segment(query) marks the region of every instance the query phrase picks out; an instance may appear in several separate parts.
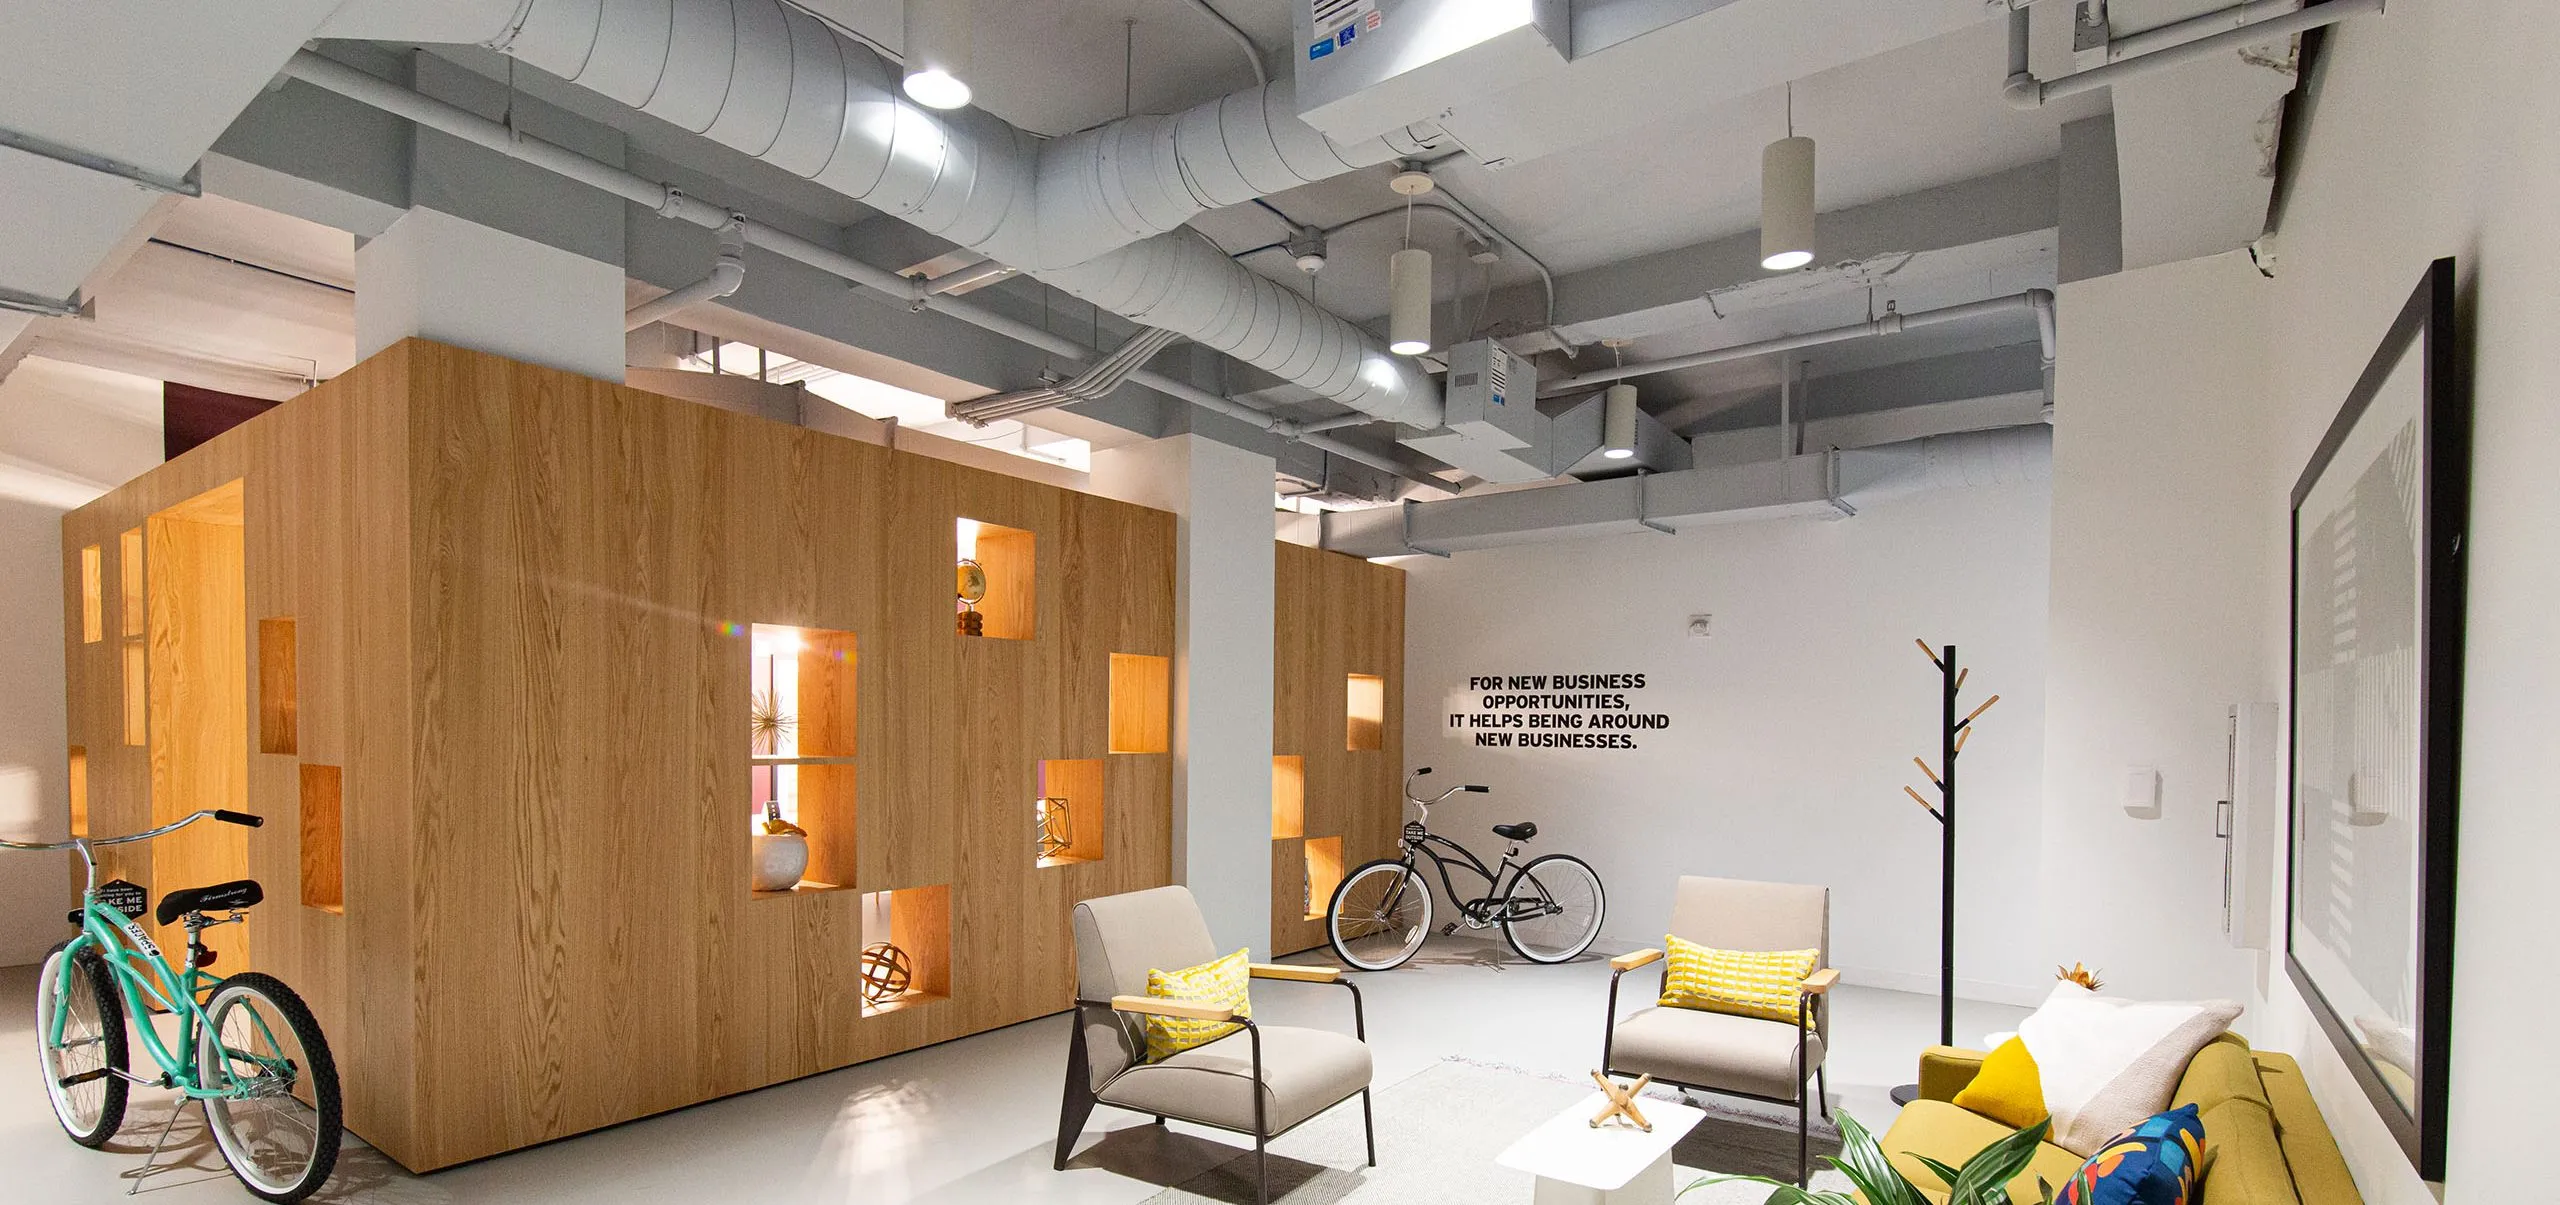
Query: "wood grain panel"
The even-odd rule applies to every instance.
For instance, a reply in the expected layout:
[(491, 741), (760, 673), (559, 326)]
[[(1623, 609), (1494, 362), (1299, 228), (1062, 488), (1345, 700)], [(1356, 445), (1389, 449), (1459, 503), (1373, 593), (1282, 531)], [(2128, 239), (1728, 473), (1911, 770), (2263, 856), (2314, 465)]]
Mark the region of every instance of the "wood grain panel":
[(259, 752), (275, 754), (295, 754), (298, 750), (298, 690), (294, 620), (289, 617), (274, 617), (260, 620), (257, 628)]
[(1113, 652), (1110, 657), (1110, 751), (1114, 753), (1164, 753), (1170, 751), (1171, 658)]
[[(245, 533), (237, 518), (241, 486), (237, 479), (151, 515), (146, 525), (147, 607), (148, 711), (152, 825), (170, 823), (198, 810), (249, 810), (247, 768), (249, 743)], [(154, 841), (159, 893), (248, 877), (247, 834), (237, 826), (203, 822)], [(259, 919), (208, 931), (204, 942), (236, 966), (247, 962)], [(164, 948), (181, 948), (186, 936), (178, 926), (157, 926), (157, 938)]]
[[(1310, 885), (1329, 897), (1333, 877), (1371, 859), (1393, 856), (1402, 821), (1404, 573), (1399, 569), (1292, 544), (1275, 544), (1273, 951), (1278, 955), (1324, 944), (1323, 924), (1305, 916)], [(1375, 717), (1355, 716), (1354, 696), (1360, 689), (1374, 692), (1361, 710)], [(1355, 688), (1353, 675), (1375, 678), (1374, 684)]]
[(300, 901), (306, 906), (337, 913), (344, 912), (343, 803), (343, 775), (341, 767), (303, 763), (299, 768)]

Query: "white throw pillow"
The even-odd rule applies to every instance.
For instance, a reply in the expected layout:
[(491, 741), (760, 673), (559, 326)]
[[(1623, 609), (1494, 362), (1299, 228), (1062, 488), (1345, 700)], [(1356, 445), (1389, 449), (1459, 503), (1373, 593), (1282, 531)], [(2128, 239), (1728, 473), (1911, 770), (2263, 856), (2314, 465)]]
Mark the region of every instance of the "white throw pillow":
[(2052, 1121), (2051, 1142), (2084, 1157), (2092, 1155), (2110, 1138), (2167, 1108), (2189, 1062), (2203, 1046), (2227, 1030), (2242, 1008), (2232, 1001), (2144, 1002), (2104, 998), (2073, 982), (2058, 982), (2044, 1004), (2020, 1024), (2018, 1033), (2034, 1060)]

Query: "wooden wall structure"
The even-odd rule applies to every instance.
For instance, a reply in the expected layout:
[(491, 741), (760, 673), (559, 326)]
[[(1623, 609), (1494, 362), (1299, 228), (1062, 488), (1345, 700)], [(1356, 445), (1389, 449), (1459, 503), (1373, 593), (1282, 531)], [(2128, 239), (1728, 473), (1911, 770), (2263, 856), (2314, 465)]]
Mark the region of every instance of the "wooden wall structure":
[[(162, 466), (64, 518), (71, 746), (85, 777), (85, 831), (123, 833), (200, 805), (244, 807), (268, 818), (261, 830), (199, 825), (176, 843), (118, 849), (107, 868), (160, 894), (230, 867), (262, 880), (268, 901), (226, 934), (243, 964), (278, 974), (311, 1000), (338, 1054), (352, 1130), (413, 1171), (433, 1169), (1055, 1012), (1072, 1000), (1072, 902), (1170, 881), (1170, 756), (1112, 750), (1112, 656), (1173, 654), (1174, 519), (1170, 514), (414, 339)], [(750, 893), (749, 629), (759, 623), (851, 634), (854, 681), (852, 757), (832, 759), (823, 809), (801, 815), (817, 846), (854, 867), (842, 889)], [(965, 638), (954, 631), (953, 567), (959, 518), (1017, 529), (1036, 543), (1029, 639)], [(1042, 761), (1095, 762), (1104, 794), (1098, 856), (1035, 865), (1034, 810)], [(885, 899), (918, 966), (918, 994), (866, 1009), (856, 989), (865, 918)], [(1122, 730), (1162, 730), (1163, 676), (1136, 673), (1122, 692)], [(228, 632), (185, 631), (184, 594), (239, 590)], [(208, 576), (191, 549), (224, 547), (193, 528), (230, 523), (236, 585)], [(206, 798), (236, 771), (244, 799)], [(142, 611), (119, 575), (138, 570)]]
[(1393, 855), (1402, 823), (1405, 573), (1401, 569), (1281, 541), (1276, 546), (1272, 951), (1278, 955), (1325, 945), (1321, 915), (1341, 874), (1363, 862)]

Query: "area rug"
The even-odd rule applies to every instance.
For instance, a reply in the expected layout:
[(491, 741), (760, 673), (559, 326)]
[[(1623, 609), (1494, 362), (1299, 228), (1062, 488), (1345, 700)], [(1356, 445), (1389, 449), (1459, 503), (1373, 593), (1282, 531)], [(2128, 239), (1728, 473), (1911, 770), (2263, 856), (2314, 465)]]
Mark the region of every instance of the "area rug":
[[(1533, 1199), (1533, 1178), (1498, 1166), (1494, 1160), (1509, 1144), (1594, 1090), (1588, 1082), (1452, 1057), (1374, 1094), (1379, 1166), (1365, 1167), (1361, 1114), (1355, 1104), (1339, 1107), (1270, 1144), (1271, 1199), (1291, 1205), (1446, 1203), (1453, 1205), (1525, 1205)], [(1708, 1101), (1708, 1115), (1674, 1150), (1675, 1189), (1715, 1174), (1750, 1173), (1789, 1179), (1793, 1175), (1796, 1136), (1793, 1123)], [(1148, 1198), (1147, 1205), (1252, 1205), (1255, 1199), (1255, 1161), (1249, 1150)], [(1762, 1205), (1772, 1190), (1763, 1185), (1724, 1182), (1681, 1195), (1680, 1205)], [(1132, 1148), (1162, 1141), (1208, 1142), (1144, 1127), (1121, 1131), (1078, 1158), (1108, 1165), (1114, 1138)], [(1837, 1130), (1817, 1119), (1811, 1148), (1816, 1158), (1838, 1151)], [(1816, 1173), (1814, 1187), (1847, 1190), (1846, 1179), (1826, 1168)], [(1647, 1089), (1647, 1098), (1676, 1099), (1670, 1090)]]

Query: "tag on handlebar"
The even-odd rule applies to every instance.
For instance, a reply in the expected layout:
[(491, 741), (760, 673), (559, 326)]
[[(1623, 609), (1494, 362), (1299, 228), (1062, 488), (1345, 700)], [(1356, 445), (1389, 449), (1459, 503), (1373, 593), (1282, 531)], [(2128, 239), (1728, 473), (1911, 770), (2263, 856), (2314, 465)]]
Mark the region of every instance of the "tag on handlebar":
[(100, 885), (97, 890), (97, 900), (130, 919), (139, 919), (148, 916), (149, 900), (147, 889), (128, 880), (116, 879)]

